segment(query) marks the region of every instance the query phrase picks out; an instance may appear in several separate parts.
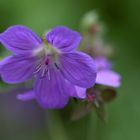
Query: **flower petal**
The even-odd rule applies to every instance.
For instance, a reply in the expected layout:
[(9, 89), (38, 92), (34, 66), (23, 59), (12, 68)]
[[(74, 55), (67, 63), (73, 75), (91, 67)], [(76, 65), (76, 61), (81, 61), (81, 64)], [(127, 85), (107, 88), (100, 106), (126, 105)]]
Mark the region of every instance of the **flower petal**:
[(80, 42), (81, 38), (81, 37), (79, 33), (72, 30), (66, 27), (60, 26), (54, 28), (46, 35), (46, 39), (49, 44), (58, 49), (62, 52), (70, 52), (74, 50), (76, 49), (74, 48), (77, 48)]
[(33, 50), (39, 47), (42, 42), (40, 38), (33, 32), (28, 28), (23, 26), (17, 25), (15, 26), (9, 27), (6, 31), (0, 34), (0, 42), (9, 50), (15, 54), (20, 54), (31, 53), (32, 51)]
[(76, 53), (72, 53), (62, 54), (60, 57), (60, 67), (63, 74), (65, 78), (73, 84), (84, 88), (92, 87), (95, 83), (96, 77), (96, 67), (94, 62), (92, 58), (84, 53), (80, 52), (74, 52)]
[(23, 82), (29, 79), (33, 76), (35, 60), (35, 58), (30, 58), (22, 56), (18, 57), (20, 56), (10, 56), (6, 58), (0, 62), (0, 73), (3, 80), (8, 83), (18, 83)]
[(22, 94), (18, 94), (17, 97), (17, 99), (22, 101), (26, 101), (30, 100), (35, 99), (35, 95), (33, 90), (29, 90), (31, 91), (28, 91)]
[(51, 69), (50, 72), (50, 76), (46, 76), (42, 78), (37, 78), (35, 83), (35, 87), (34, 87), (37, 100), (42, 107), (45, 108), (49, 109), (62, 108), (68, 103), (69, 93), (68, 95), (69, 89), (69, 84), (66, 83), (61, 74), (58, 70)]
[(119, 74), (113, 71), (109, 70), (101, 70), (103, 71), (99, 71), (97, 74), (96, 83), (99, 84), (106, 85), (104, 86), (118, 87), (120, 86), (120, 80), (121, 78)]
[(107, 60), (108, 59), (102, 56), (99, 56), (94, 59), (96, 64), (97, 70), (97, 71), (102, 70), (108, 70), (112, 68), (112, 64)]
[(86, 97), (86, 88), (82, 88), (78, 86), (75, 86), (75, 90), (71, 90), (70, 95), (72, 97), (78, 98), (81, 99), (85, 99)]
[(69, 91), (69, 93), (68, 91), (69, 96), (77, 98), (82, 99), (86, 98), (86, 88), (81, 88), (83, 87), (76, 86), (72, 84), (66, 80), (65, 79), (66, 83), (70, 86), (67, 87), (70, 88), (66, 90)]

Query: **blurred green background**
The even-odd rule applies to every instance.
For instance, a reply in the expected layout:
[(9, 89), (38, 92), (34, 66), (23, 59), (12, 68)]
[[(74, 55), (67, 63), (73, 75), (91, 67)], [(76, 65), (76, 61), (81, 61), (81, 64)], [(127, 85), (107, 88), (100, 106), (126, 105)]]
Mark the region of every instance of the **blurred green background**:
[(115, 68), (122, 76), (122, 85), (118, 91), (118, 98), (108, 105), (108, 112), (109, 116), (108, 123), (103, 123), (95, 116), (94, 112), (87, 116), (76, 122), (71, 122), (63, 121), (59, 115), (59, 111), (49, 111), (45, 111), (39, 107), (34, 102), (26, 103), (22, 103), (15, 99), (15, 94), (0, 94), (0, 140), (72, 140), (133, 140), (140, 140), (140, 100), (139, 88), (140, 78), (139, 74), (140, 70), (140, 34), (140, 0), (85, 0), (34, 0), (0, 0), (0, 32), (4, 31), (8, 27), (12, 25), (19, 24), (25, 25), (31, 28), (41, 36), (47, 29), (57, 25), (65, 25), (74, 29), (79, 30), (79, 26), (80, 20), (85, 13), (91, 10), (96, 9), (99, 13), (102, 20), (108, 27), (108, 31), (106, 34), (106, 40), (110, 42), (118, 51)]

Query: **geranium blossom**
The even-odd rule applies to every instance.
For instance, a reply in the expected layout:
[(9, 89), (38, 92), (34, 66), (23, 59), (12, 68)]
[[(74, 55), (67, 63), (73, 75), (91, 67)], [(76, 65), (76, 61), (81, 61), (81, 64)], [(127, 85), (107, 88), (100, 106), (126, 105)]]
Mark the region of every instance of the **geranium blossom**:
[[(80, 42), (81, 38), (80, 34), (67, 28), (62, 26), (53, 28), (52, 30), (48, 32), (46, 36), (43, 37), (43, 39), (40, 38), (33, 32), (28, 28), (23, 26), (12, 26), (4, 32), (0, 34), (0, 41), (7, 49), (13, 53), (12, 55), (6, 58), (0, 62), (0, 73), (3, 80), (8, 83), (19, 83), (24, 82), (32, 78), (34, 79), (34, 83), (33, 90), (26, 92), (28, 93), (18, 95), (18, 98), (22, 100), (27, 100), (35, 98), (42, 107), (47, 108), (62, 108), (67, 104), (69, 97), (85, 98), (84, 88), (92, 87), (95, 83), (96, 77), (96, 67), (94, 62), (92, 58), (86, 54), (81, 52), (75, 51)], [(82, 90), (78, 95), (77, 88)]]
[[(119, 74), (116, 72), (112, 70), (112, 66), (111, 64), (106, 58), (102, 56), (99, 56), (94, 59), (95, 61), (96, 66), (97, 70), (97, 75), (96, 82), (94, 83), (108, 87), (110, 89), (114, 88), (118, 88), (119, 87), (121, 82), (121, 78), (120, 74)], [(94, 86), (91, 88), (86, 88), (88, 89), (80, 88), (78, 87), (76, 91), (77, 91), (77, 94), (83, 93), (81, 94), (84, 95), (84, 91), (86, 93), (88, 101), (89, 100), (94, 100), (96, 98), (96, 94), (101, 94), (100, 88), (96, 89), (94, 87)]]

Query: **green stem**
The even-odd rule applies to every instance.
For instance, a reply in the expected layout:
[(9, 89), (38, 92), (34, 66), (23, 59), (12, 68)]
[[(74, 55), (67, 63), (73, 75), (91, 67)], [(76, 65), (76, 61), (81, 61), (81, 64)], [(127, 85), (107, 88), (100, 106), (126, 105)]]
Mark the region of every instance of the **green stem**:
[(48, 114), (49, 112), (49, 117), (47, 123), (48, 121), (48, 129), (50, 137), (50, 140), (65, 140), (69, 139), (67, 138), (65, 130), (63, 125), (63, 121), (62, 121), (60, 116), (59, 111), (53, 110), (55, 111), (49, 111)]

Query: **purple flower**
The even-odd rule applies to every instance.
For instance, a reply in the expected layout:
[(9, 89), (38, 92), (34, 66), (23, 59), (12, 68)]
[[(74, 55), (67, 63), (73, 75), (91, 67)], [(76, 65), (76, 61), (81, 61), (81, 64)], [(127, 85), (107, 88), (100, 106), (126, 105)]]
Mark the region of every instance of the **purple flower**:
[[(0, 62), (0, 73), (3, 80), (8, 83), (19, 83), (24, 82), (34, 77), (34, 85), (33, 90), (27, 92), (27, 93), (17, 95), (18, 99), (23, 100), (29, 100), (35, 98), (42, 107), (47, 108), (62, 108), (67, 104), (69, 97), (86, 98), (85, 92), (85, 88), (89, 88), (95, 84), (96, 76), (96, 67), (94, 62), (92, 58), (84, 53), (76, 51), (76, 49), (80, 42), (81, 38), (80, 34), (65, 27), (56, 27), (49, 31), (47, 35), (42, 39), (41, 39), (34, 33), (26, 27), (22, 26), (14, 26), (9, 28), (4, 32), (0, 34), (0, 41), (7, 49), (14, 54), (6, 58)], [(77, 93), (77, 88), (82, 90), (80, 94)]]
[[(112, 66), (110, 62), (104, 57), (103, 56), (99, 56), (94, 59), (96, 65), (97, 71), (96, 84), (102, 85), (115, 88), (119, 87), (120, 85), (121, 76), (117, 73), (112, 70)], [(92, 88), (81, 88), (77, 87), (76, 89), (77, 95), (84, 96), (86, 93), (87, 100), (93, 100), (91, 101), (95, 100), (96, 96), (96, 94), (99, 94), (100, 93), (100, 87), (99, 89), (99, 93), (97, 89), (94, 89), (94, 85)]]
[(96, 57), (95, 60), (96, 65), (97, 69), (97, 74), (96, 83), (99, 84), (112, 87), (116, 87), (115, 88), (120, 86), (120, 79), (121, 79), (120, 75), (112, 70), (111, 69), (112, 67), (108, 60), (104, 57)]

